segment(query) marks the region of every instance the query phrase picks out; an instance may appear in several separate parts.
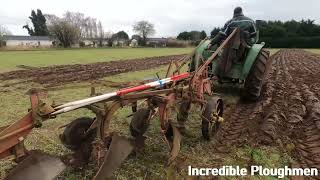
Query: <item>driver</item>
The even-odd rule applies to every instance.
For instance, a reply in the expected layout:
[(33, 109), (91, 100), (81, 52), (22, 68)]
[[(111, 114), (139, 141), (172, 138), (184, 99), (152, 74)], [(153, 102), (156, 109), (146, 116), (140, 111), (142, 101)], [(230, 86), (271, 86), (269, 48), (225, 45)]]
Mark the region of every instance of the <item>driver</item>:
[(226, 23), (221, 31), (213, 38), (208, 46), (208, 50), (212, 45), (217, 44), (219, 44), (232, 32), (234, 28), (240, 28), (245, 34), (245, 40), (248, 45), (251, 46), (256, 43), (257, 43), (258, 39), (258, 34), (256, 26), (254, 21), (251, 19), (245, 16), (244, 15), (241, 7), (236, 7), (234, 10), (233, 18)]

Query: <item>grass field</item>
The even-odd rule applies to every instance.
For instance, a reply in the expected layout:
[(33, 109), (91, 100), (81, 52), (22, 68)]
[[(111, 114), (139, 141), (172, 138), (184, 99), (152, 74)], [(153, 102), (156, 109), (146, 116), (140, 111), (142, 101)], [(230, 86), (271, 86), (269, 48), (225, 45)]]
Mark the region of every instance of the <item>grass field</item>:
[(37, 67), (42, 66), (56, 65), (69, 64), (83, 64), (88, 63), (109, 61), (114, 60), (118, 60), (138, 58), (147, 57), (158, 56), (173, 55), (189, 53), (193, 48), (124, 48), (120, 49), (106, 48), (104, 49), (81, 49), (59, 50), (48, 50), (26, 51), (0, 51), (0, 72), (8, 71), (17, 69), (16, 66), (21, 65), (33, 66)]
[[(108, 49), (81, 49), (59, 50), (46, 50), (24, 51), (0, 51), (0, 72), (4, 72), (18, 69), (17, 66), (21, 65), (38, 67), (43, 66), (57, 65), (70, 64), (83, 64), (97, 62), (103, 62), (115, 60), (120, 60), (138, 58), (169, 55), (186, 54), (192, 51), (192, 48), (132, 48), (116, 49), (110, 48)], [(280, 49), (269, 49), (270, 53), (273, 54)]]
[(313, 53), (320, 54), (320, 49), (305, 49), (305, 50)]
[(269, 49), (267, 50), (271, 53), (269, 54), (272, 55), (279, 51), (281, 49)]

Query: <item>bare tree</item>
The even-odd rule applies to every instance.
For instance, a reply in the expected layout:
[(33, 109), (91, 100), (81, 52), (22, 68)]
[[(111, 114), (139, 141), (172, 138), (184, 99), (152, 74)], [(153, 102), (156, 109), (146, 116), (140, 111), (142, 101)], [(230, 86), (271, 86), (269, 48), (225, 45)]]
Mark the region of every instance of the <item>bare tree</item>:
[(89, 34), (88, 34), (87, 38), (97, 38), (97, 26), (96, 19), (94, 18), (88, 17), (87, 20), (87, 24), (88, 22), (87, 26)]
[(4, 43), (3, 40), (3, 36), (6, 35), (11, 35), (12, 33), (8, 30), (6, 26), (0, 24), (0, 46), (1, 48)]
[(0, 36), (9, 35), (13, 34), (10, 32), (6, 26), (0, 24)]
[[(47, 20), (50, 27), (49, 31), (57, 37), (58, 37), (57, 29), (58, 30), (64, 28), (68, 29), (68, 31), (72, 31), (72, 33), (77, 33), (72, 35), (72, 43), (75, 43), (79, 41), (83, 38), (98, 38), (104, 33), (103, 28), (101, 24), (100, 25), (98, 24), (96, 19), (91, 17), (86, 17), (83, 13), (75, 12), (71, 12), (67, 11), (63, 16), (64, 17), (60, 18), (54, 15), (46, 15)], [(70, 32), (69, 33), (65, 33), (63, 34), (68, 34), (70, 37), (66, 39), (70, 39), (71, 35)], [(58, 23), (62, 23), (61, 24), (60, 28)], [(70, 46), (67, 44), (63, 43), (65, 47), (65, 45)], [(96, 41), (93, 42), (96, 43)]]
[(92, 24), (93, 28), (92, 26), (93, 30), (93, 37), (91, 38), (98, 38), (98, 26), (95, 18)]
[(154, 25), (151, 23), (147, 21), (140, 21), (136, 23), (133, 26), (133, 31), (134, 31), (139, 34), (142, 38), (143, 40), (143, 44), (147, 43), (146, 42), (147, 37), (148, 37), (155, 34), (155, 32)]
[(54, 15), (46, 15), (46, 16), (48, 20), (48, 27), (50, 34), (50, 35), (55, 37), (60, 41), (64, 48), (65, 47), (71, 47), (71, 45), (78, 42), (80, 38), (81, 34), (81, 31), (78, 25), (67, 18), (60, 18)]
[(55, 15), (51, 14), (46, 14), (44, 15), (47, 21), (46, 20), (47, 25), (53, 25), (53, 23), (60, 19), (60, 18)]
[(82, 13), (77, 12), (73, 12), (67, 11), (68, 12), (64, 13), (63, 18), (67, 21), (71, 23), (80, 30), (81, 39), (82, 38), (98, 38), (98, 26), (97, 21), (96, 19), (89, 16), (87, 17)]
[(83, 13), (75, 12), (71, 12), (67, 11), (63, 16), (64, 19), (70, 23), (71, 23), (76, 27), (79, 29), (81, 37), (83, 36), (84, 30), (84, 26), (83, 26), (85, 17)]
[(99, 45), (101, 48), (103, 45), (103, 41), (105, 38), (105, 34), (104, 29), (101, 23), (101, 22), (100, 20), (97, 26), (98, 33)]
[(84, 38), (89, 37), (89, 30), (90, 26), (89, 28), (90, 18), (88, 17), (86, 17), (83, 22), (84, 32), (83, 36), (82, 37)]

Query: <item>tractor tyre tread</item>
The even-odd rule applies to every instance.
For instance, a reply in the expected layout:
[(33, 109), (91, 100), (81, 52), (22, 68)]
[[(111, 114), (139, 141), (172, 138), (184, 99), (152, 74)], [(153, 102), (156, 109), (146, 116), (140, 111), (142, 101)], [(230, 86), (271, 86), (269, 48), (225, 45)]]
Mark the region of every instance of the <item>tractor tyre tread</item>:
[(255, 101), (260, 97), (261, 91), (263, 85), (267, 70), (267, 63), (269, 56), (269, 52), (264, 49), (262, 49), (259, 54), (251, 68), (251, 69), (246, 79), (244, 86), (244, 97), (246, 100)]
[[(206, 140), (210, 140), (211, 136), (215, 135), (220, 127), (220, 122), (215, 122), (212, 129), (210, 128), (211, 124), (207, 119), (211, 119), (212, 116), (211, 116), (214, 111), (218, 109), (216, 109), (217, 105), (217, 99), (213, 98), (210, 98), (207, 102), (205, 109), (202, 114), (202, 122), (201, 127), (203, 138)], [(223, 109), (220, 115), (222, 118), (223, 111)], [(223, 107), (223, 104), (222, 105)]]

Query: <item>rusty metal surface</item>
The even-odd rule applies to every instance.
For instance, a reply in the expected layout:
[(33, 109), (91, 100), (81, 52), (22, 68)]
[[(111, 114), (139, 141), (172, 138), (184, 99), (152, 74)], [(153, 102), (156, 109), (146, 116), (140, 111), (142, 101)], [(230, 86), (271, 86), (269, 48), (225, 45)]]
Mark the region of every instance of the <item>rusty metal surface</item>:
[(178, 128), (174, 126), (172, 126), (173, 132), (173, 137), (172, 148), (170, 154), (170, 156), (168, 160), (168, 164), (170, 164), (175, 160), (179, 153), (180, 149), (180, 145), (182, 137), (182, 136)]
[(59, 158), (46, 154), (38, 152), (39, 151), (33, 151), (33, 152), (14, 168), (5, 178), (5, 180), (51, 180), (53, 179), (63, 171), (66, 167)]
[(14, 155), (17, 157), (15, 158), (20, 158), (26, 154), (23, 144), (23, 142), (26, 137), (31, 131), (34, 126), (34, 116), (36, 113), (36, 109), (38, 108), (39, 96), (46, 96), (46, 93), (39, 92), (33, 90), (31, 93), (30, 97), (31, 107), (31, 111), (22, 118), (9, 126), (5, 128), (1, 128), (0, 135), (0, 158), (4, 158), (9, 155)]
[[(16, 145), (22, 140), (31, 132), (33, 125), (32, 116), (32, 112), (29, 112), (27, 115), (20, 120), (11, 125), (2, 131), (0, 133), (0, 154), (10, 149)], [(20, 141), (19, 139), (20, 137)]]
[(133, 151), (134, 147), (133, 143), (129, 140), (127, 138), (116, 135), (112, 136), (112, 141), (109, 149), (108, 150), (103, 163), (98, 171), (98, 172), (94, 178), (94, 180), (104, 180), (111, 177), (116, 169), (118, 169), (123, 161), (126, 159), (129, 154)]
[(208, 65), (213, 61), (214, 61), (217, 56), (221, 51), (228, 43), (230, 40), (235, 34), (238, 29), (236, 28), (228, 37), (208, 59), (203, 63), (195, 73), (191, 79), (189, 84), (190, 90), (196, 97), (198, 99), (201, 101), (205, 100), (204, 99), (204, 93), (206, 93), (210, 95), (212, 94), (211, 86), (211, 82), (209, 78), (208, 80)]

